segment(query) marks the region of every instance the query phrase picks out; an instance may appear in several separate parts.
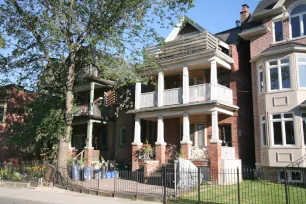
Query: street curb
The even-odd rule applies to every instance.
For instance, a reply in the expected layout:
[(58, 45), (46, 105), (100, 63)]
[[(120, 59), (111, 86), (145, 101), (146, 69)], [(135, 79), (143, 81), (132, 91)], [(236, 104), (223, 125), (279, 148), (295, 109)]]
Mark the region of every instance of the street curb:
[(17, 182), (0, 182), (0, 187), (5, 188), (30, 188), (31, 184), (30, 182), (28, 183), (21, 182), (23, 183)]

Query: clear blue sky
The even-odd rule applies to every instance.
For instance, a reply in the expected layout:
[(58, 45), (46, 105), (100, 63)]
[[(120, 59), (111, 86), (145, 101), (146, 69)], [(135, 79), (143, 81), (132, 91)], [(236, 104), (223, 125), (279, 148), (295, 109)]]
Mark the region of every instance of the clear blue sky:
[[(253, 12), (260, 0), (195, 0), (195, 7), (188, 11), (187, 16), (212, 33), (216, 33), (222, 31), (235, 27), (235, 21), (240, 19), (240, 12), (243, 4), (249, 4), (251, 13)], [(171, 31), (171, 29), (168, 30), (164, 29), (158, 29), (160, 35), (166, 38)]]

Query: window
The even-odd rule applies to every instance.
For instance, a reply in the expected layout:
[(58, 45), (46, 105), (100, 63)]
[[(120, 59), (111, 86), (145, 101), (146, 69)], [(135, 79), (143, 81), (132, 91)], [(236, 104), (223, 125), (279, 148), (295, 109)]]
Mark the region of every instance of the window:
[(282, 114), (278, 114), (272, 115), (272, 124), (271, 128), (274, 145), (295, 145), (295, 141), (294, 126), (293, 114), (291, 113), (280, 113)]
[(281, 59), (279, 60), (271, 61), (268, 63), (269, 73), (269, 81), (270, 85), (269, 87), (270, 91), (277, 90), (279, 90), (291, 88), (290, 71), (289, 59)]
[(276, 21), (278, 22), (274, 22), (274, 41), (277, 42), (282, 41), (284, 40), (283, 31), (283, 21)]
[(306, 113), (302, 113), (302, 117), (303, 125), (302, 124), (303, 129), (304, 141), (305, 146), (306, 144)]
[(261, 65), (259, 65), (258, 70), (258, 90), (259, 94), (262, 94), (264, 91), (264, 81), (263, 70), (263, 66)]
[(0, 122), (3, 122), (4, 120), (4, 107), (0, 107)]
[(298, 58), (298, 62), (299, 78), (299, 83), (300, 87), (306, 88), (306, 58)]
[(232, 140), (231, 125), (219, 125), (219, 137), (221, 141), (222, 139), (222, 146), (227, 146), (231, 147), (232, 145)]
[(190, 139), (193, 143), (194, 146), (195, 142), (194, 136), (195, 134), (194, 135), (195, 131), (195, 125), (190, 125)]
[(279, 171), (279, 178), (280, 182), (284, 182), (285, 180), (285, 178), (288, 182), (297, 183), (304, 181), (302, 179), (302, 172), (297, 170), (287, 170), (286, 173), (286, 175), (284, 171)]
[(204, 147), (205, 145), (205, 133), (204, 135), (205, 125), (203, 124), (198, 124), (197, 127), (198, 144), (199, 147)]
[(79, 150), (83, 149), (86, 145), (86, 136), (84, 135), (73, 135), (72, 138), (72, 146), (77, 149)]
[(126, 128), (124, 127), (120, 129), (120, 145), (125, 145), (126, 143)]
[(293, 9), (290, 15), (291, 33), (291, 38), (295, 38), (300, 37), (305, 35), (306, 21), (306, 4), (302, 4)]
[(266, 146), (267, 145), (266, 130), (266, 123), (265, 116), (262, 116), (261, 119), (261, 136), (262, 146)]

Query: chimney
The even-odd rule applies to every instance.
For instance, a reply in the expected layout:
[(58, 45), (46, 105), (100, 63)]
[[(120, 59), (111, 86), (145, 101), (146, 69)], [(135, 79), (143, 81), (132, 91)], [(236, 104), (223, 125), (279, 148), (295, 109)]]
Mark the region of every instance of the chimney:
[(239, 27), (240, 25), (240, 20), (236, 20), (235, 24), (236, 22), (236, 27)]
[(242, 5), (242, 11), (240, 13), (240, 18), (241, 24), (245, 23), (247, 19), (248, 19), (250, 15), (249, 6), (247, 4), (243, 4), (245, 5)]

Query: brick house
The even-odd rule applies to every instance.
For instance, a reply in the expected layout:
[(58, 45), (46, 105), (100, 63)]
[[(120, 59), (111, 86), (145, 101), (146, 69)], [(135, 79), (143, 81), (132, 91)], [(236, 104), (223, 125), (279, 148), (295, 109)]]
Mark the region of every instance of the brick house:
[[(161, 70), (143, 69), (141, 73), (155, 76), (156, 86), (137, 83), (135, 90), (135, 109), (127, 112), (135, 115), (135, 123), (134, 140), (132, 144), (133, 154), (132, 169), (136, 170), (143, 166), (147, 171), (151, 171), (171, 161), (171, 152), (174, 145), (184, 158), (191, 160), (196, 166), (209, 166), (212, 170), (217, 171), (221, 168), (236, 168), (241, 165), (241, 159), (243, 165), (254, 165), (254, 146), (252, 113), (251, 70), (249, 50), (249, 42), (242, 39), (238, 35), (242, 28), (239, 24), (234, 28), (214, 35), (187, 17), (184, 17), (179, 24), (175, 27), (167, 38), (164, 47), (152, 46), (147, 49), (151, 55), (156, 57), (158, 62), (161, 66)], [(155, 148), (155, 158), (152, 154), (149, 160), (144, 160), (142, 153), (143, 144), (147, 141)], [(241, 15), (244, 24), (248, 18), (243, 11)]]
[[(306, 167), (305, 159), (306, 147), (306, 112), (305, 108), (306, 92), (306, 55), (305, 51), (306, 45), (305, 31), (306, 17), (306, 0), (261, 0), (248, 22), (254, 26), (252, 28), (243, 30), (239, 35), (245, 40), (250, 42), (250, 50), (252, 69), (252, 87), (254, 111), (254, 121), (255, 141), (256, 163), (256, 167), (280, 169), (287, 166), (300, 167)], [(297, 182), (301, 181), (301, 174), (297, 171), (293, 171), (289, 173), (288, 178), (293, 182)], [(280, 171), (279, 177), (280, 181), (284, 175)]]

